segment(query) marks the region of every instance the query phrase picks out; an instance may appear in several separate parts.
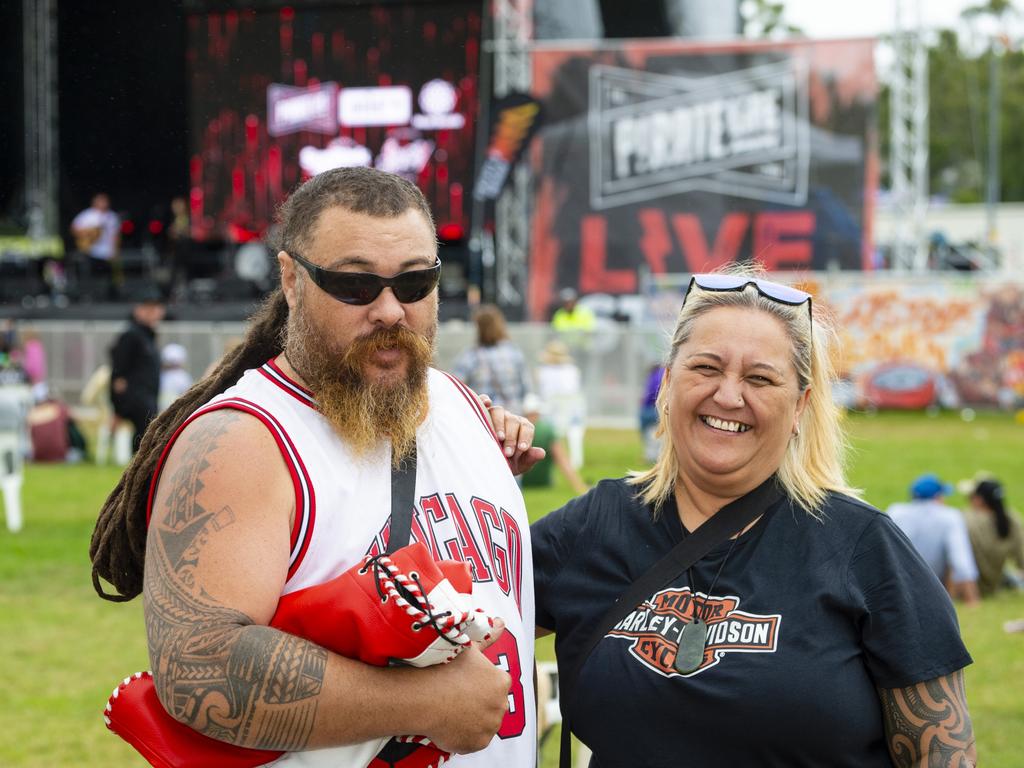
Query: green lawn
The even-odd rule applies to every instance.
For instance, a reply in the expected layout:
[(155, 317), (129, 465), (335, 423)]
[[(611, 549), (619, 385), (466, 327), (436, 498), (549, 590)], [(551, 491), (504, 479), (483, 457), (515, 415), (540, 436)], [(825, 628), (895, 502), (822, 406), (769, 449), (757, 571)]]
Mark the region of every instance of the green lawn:
[[(145, 765), (133, 751), (104, 729), (100, 714), (110, 691), (122, 676), (148, 667), (140, 602), (112, 605), (93, 596), (87, 550), (96, 511), (119, 477), (115, 469), (79, 465), (28, 467), (24, 492), (25, 530), (13, 536), (0, 527), (0, 665), (2, 729), (0, 733), (0, 766), (91, 766), (100, 767)], [(867, 500), (880, 507), (904, 498), (911, 477), (930, 470), (953, 482), (984, 468), (1003, 477), (1010, 501), (1024, 509), (1024, 427), (999, 414), (981, 414), (970, 424), (949, 413), (931, 419), (922, 415), (886, 414), (851, 417), (848, 423), (855, 449), (850, 471), (852, 483), (864, 490)], [(1016, 744), (1024, 725), (1024, 635), (1006, 635), (1001, 628), (1005, 620), (1024, 617), (1024, 595), (1007, 595), (960, 613), (964, 637), (977, 662), (967, 669), (968, 694), (979, 743), (979, 753), (986, 768), (1015, 768), (1024, 764)], [(590, 483), (640, 466), (640, 441), (632, 432), (592, 430), (588, 435), (584, 479)], [(535, 519), (568, 500), (571, 491), (560, 482), (553, 488), (526, 492), (530, 515)], [(539, 643), (538, 654), (543, 660), (553, 658), (550, 639)], [(555, 765), (548, 748), (543, 765)]]

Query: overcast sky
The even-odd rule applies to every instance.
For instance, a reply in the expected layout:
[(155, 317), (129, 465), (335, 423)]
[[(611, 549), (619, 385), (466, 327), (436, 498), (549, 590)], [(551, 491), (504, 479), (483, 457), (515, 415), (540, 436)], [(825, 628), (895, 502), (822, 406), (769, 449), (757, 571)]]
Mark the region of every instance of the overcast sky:
[[(784, 0), (787, 20), (792, 24), (801, 28), (811, 37), (836, 37), (875, 36), (892, 32), (895, 26), (896, 0), (855, 0), (851, 2), (836, 2), (832, 0)], [(963, 25), (960, 15), (961, 11), (970, 6), (982, 4), (982, 0), (916, 0), (910, 0), (903, 4), (911, 18), (904, 23), (912, 21), (913, 9), (916, 3), (920, 10), (922, 24), (927, 27), (959, 27)], [(1024, 6), (1018, 1), (1018, 9)]]

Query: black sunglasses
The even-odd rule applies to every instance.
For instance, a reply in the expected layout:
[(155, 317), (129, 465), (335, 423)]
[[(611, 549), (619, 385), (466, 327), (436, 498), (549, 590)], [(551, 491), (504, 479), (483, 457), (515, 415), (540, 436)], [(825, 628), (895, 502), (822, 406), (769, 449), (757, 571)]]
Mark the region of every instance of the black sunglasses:
[(438, 285), (441, 268), (440, 258), (431, 268), (405, 271), (391, 277), (385, 277), (371, 273), (330, 270), (310, 262), (294, 251), (286, 251), (290, 257), (303, 267), (317, 286), (337, 300), (350, 305), (367, 305), (373, 302), (387, 286), (391, 288), (399, 302), (406, 304), (418, 302), (430, 294)]
[(766, 280), (739, 275), (733, 275), (715, 273), (711, 274), (693, 274), (683, 301), (683, 305), (695, 285), (700, 289), (713, 292), (732, 291), (741, 291), (750, 285), (754, 285), (759, 294), (774, 301), (791, 306), (798, 306), (806, 302), (808, 306), (809, 316), (812, 316), (812, 295), (807, 292), (782, 284)]

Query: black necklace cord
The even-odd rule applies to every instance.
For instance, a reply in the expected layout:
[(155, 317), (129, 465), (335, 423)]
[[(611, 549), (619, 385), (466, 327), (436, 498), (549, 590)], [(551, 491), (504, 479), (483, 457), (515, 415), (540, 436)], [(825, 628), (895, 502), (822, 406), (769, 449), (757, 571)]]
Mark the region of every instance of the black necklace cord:
[[(732, 553), (741, 534), (737, 534), (733, 539), (718, 569), (710, 586), (706, 592), (705, 597), (701, 600), (700, 611), (701, 614), (706, 614), (707, 602), (716, 586), (726, 563)], [(694, 607), (694, 618), (698, 618), (706, 622), (706, 617), (697, 615), (697, 589), (693, 575), (693, 568), (692, 564), (687, 569)]]

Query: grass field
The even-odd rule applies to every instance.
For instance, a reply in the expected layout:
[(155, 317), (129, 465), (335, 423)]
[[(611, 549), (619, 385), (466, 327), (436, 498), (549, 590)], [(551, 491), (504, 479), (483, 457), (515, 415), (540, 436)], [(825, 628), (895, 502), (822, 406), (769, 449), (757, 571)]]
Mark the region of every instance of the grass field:
[[(131, 749), (106, 731), (99, 715), (114, 684), (126, 674), (148, 667), (140, 602), (114, 605), (95, 598), (89, 579), (88, 542), (97, 510), (119, 476), (117, 469), (82, 465), (28, 467), (24, 492), (25, 529), (15, 536), (0, 528), (0, 715), (0, 767), (96, 766), (100, 767), (145, 765)], [(1011, 502), (1024, 509), (1024, 427), (1001, 414), (981, 414), (969, 424), (950, 413), (931, 418), (916, 414), (886, 414), (850, 417), (848, 424), (854, 448), (849, 476), (870, 502), (881, 507), (904, 498), (910, 478), (929, 470), (952, 482), (985, 468), (1004, 479)], [(987, 768), (1019, 768), (1024, 762), (1018, 740), (1024, 728), (1024, 636), (1003, 633), (1003, 621), (1024, 617), (1024, 595), (1003, 595), (975, 609), (960, 610), (963, 635), (976, 661), (966, 672), (968, 693), (983, 765)], [(640, 466), (640, 442), (634, 433), (593, 430), (588, 433), (584, 479), (590, 482)], [(570, 498), (569, 487), (560, 484), (550, 489), (528, 491), (527, 504), (534, 520)], [(538, 643), (539, 658), (554, 658), (550, 639)], [(544, 766), (556, 764), (545, 750)]]

